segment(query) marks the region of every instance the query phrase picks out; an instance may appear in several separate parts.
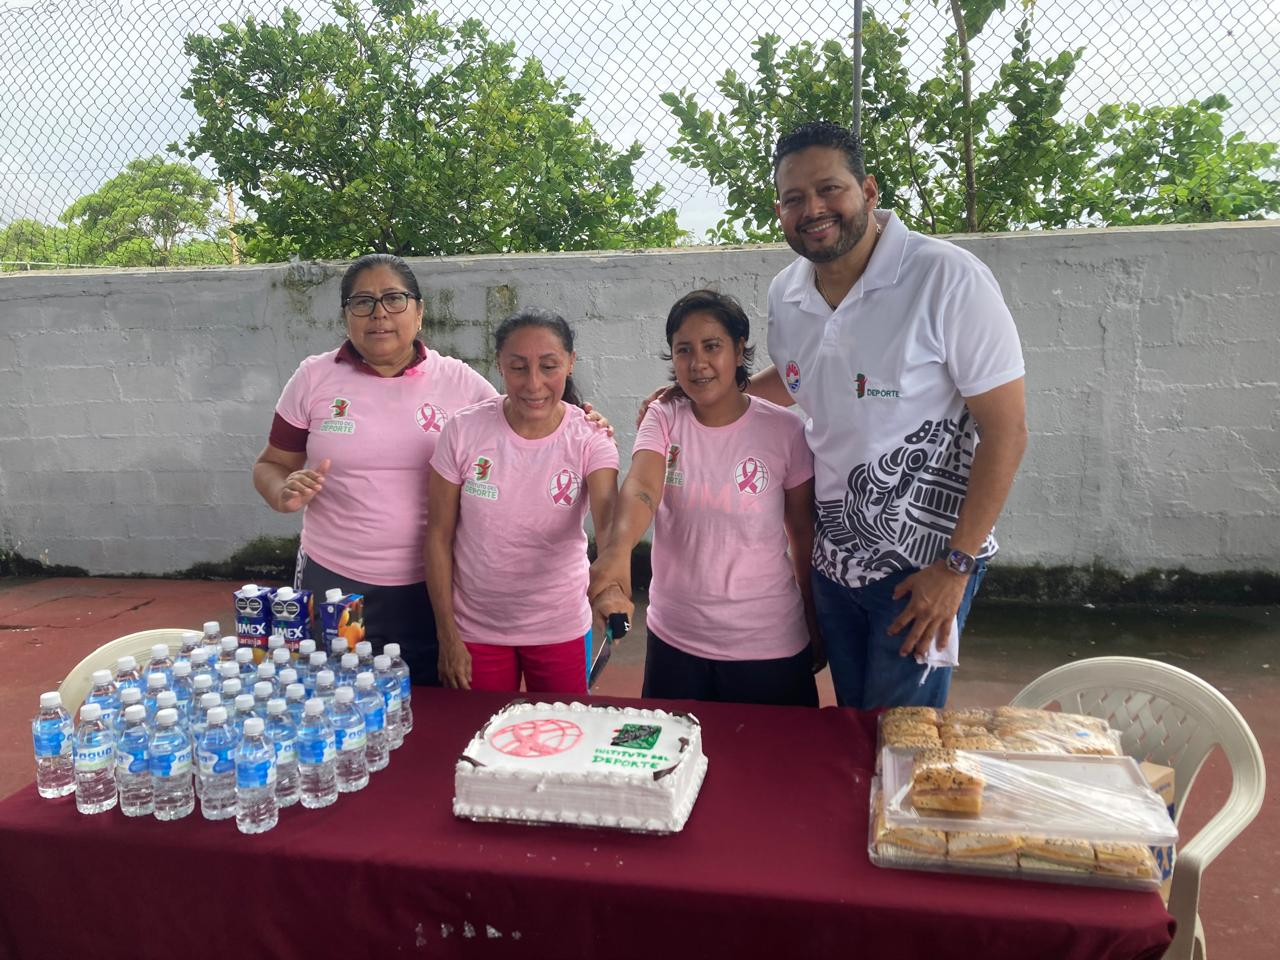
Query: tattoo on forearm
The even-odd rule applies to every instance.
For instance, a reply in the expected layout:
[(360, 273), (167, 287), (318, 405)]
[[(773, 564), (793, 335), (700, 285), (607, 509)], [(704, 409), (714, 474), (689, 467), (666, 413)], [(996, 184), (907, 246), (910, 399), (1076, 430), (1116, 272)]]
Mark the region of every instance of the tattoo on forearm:
[(639, 491), (635, 493), (635, 497), (644, 503), (648, 507), (650, 511), (656, 513), (656, 508), (653, 501), (647, 493), (643, 491)]

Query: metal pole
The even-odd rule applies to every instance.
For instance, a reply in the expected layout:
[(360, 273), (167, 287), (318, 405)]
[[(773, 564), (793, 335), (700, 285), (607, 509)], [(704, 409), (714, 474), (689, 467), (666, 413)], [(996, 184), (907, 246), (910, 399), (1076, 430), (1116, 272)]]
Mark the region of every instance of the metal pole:
[(862, 0), (855, 0), (854, 7), (853, 92), (852, 107), (852, 130), (855, 136), (861, 138), (862, 80), (862, 34), (863, 4)]

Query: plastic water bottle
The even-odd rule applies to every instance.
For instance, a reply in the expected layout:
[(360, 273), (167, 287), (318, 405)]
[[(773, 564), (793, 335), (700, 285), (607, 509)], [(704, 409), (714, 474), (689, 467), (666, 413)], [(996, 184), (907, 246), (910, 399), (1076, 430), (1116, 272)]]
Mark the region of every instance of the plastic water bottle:
[(274, 748), (264, 735), (264, 720), (255, 716), (246, 720), (244, 735), (236, 751), (236, 778), (237, 826), (240, 832), (247, 834), (263, 833), (273, 828), (278, 823), (278, 809), (275, 793), (277, 778), (277, 766)]
[(250, 685), (256, 681), (256, 668), (253, 658), (253, 648), (245, 646), (246, 647), (238, 647), (235, 653), (235, 661), (238, 667), (238, 674), (243, 684)]
[(111, 727), (101, 720), (101, 706), (95, 704), (84, 704), (80, 711), (80, 721), (75, 738), (76, 809), (83, 814), (98, 814), (112, 809), (117, 803), (115, 776), (115, 738)]
[(362, 713), (354, 702), (354, 689), (349, 686), (341, 686), (336, 690), (332, 721), (335, 734), (335, 745), (337, 752), (337, 785), (340, 792), (356, 792), (368, 784), (369, 774), (365, 752), (367, 744), (366, 730)]
[(127, 817), (150, 816), (154, 814), (154, 795), (150, 763), (149, 744), (150, 732), (146, 723), (145, 708), (140, 704), (133, 704), (124, 711), (124, 726), (117, 744), (116, 757), (116, 781), (121, 812)]
[(319, 699), (325, 706), (327, 715), (332, 716), (332, 710), (333, 700), (336, 689), (335, 674), (327, 668), (317, 672), (314, 693), (314, 698)]
[(366, 759), (369, 772), (374, 772), (384, 769), (389, 764), (389, 749), (387, 745), (385, 727), (385, 706), (381, 693), (377, 688), (374, 673), (365, 671), (357, 675), (356, 702), (364, 718), (366, 733)]
[(74, 761), (74, 728), (70, 715), (63, 707), (60, 694), (55, 690), (41, 694), (38, 713), (32, 721), (32, 733), (36, 771), (37, 792), (41, 797), (54, 798), (66, 796), (76, 791), (76, 781)]
[(287, 709), (286, 700), (275, 698), (269, 702), (266, 734), (274, 748), (277, 768), (276, 799), (278, 807), (283, 808), (297, 803), (300, 798), (300, 785), (297, 754), (297, 729)]
[(231, 679), (239, 680), (239, 666), (232, 660), (228, 661), (221, 661), (216, 665), (217, 683), (216, 685), (220, 692), (222, 685)]
[(259, 680), (254, 686), (253, 692), (254, 706), (254, 714), (266, 721), (268, 713), (268, 704), (270, 700), (275, 698), (275, 690), (273, 684), (265, 680)]
[(118, 738), (123, 731), (124, 723), (123, 713), (131, 705), (142, 705), (143, 698), (141, 689), (137, 687), (126, 687), (121, 693), (121, 702), (120, 709), (117, 713), (113, 725), (113, 734)]
[(279, 684), (276, 665), (270, 661), (264, 660), (262, 663), (258, 664), (255, 685), (255, 691), (257, 682), (266, 682), (271, 686), (272, 692), (272, 696), (276, 696), (280, 694)]
[(339, 637), (331, 640), (329, 667), (336, 673), (340, 667), (341, 657), (351, 651), (348, 643), (345, 638)]
[(182, 633), (179, 649), (174, 659), (174, 663), (185, 661), (190, 661), (192, 653), (201, 647), (202, 634), (198, 631), (187, 630)]
[(220, 623), (213, 620), (204, 622), (203, 627), (202, 645), (207, 647), (220, 645), (221, 638)]
[(176, 696), (177, 706), (184, 720), (189, 719), (194, 691), (191, 676), (192, 667), (190, 661), (179, 660), (174, 663), (171, 687)]
[(284, 635), (280, 633), (273, 633), (268, 637), (267, 648), (267, 658), (274, 662), (274, 655), (276, 650), (284, 650), (286, 658), (288, 654)]
[(356, 645), (355, 652), (358, 658), (358, 671), (371, 671), (374, 669), (373, 662), (374, 655), (371, 641), (359, 641)]
[(238, 644), (237, 638), (233, 636), (221, 637), (219, 642), (220, 646), (219, 650), (218, 659), (219, 663), (229, 662), (234, 663)]
[(376, 684), (383, 697), (386, 711), (385, 724), (388, 746), (394, 750), (403, 744), (401, 683), (390, 668), (391, 661), (388, 655), (382, 654), (375, 657), (375, 676)]
[(235, 752), (240, 740), (228, 721), (225, 708), (216, 704), (208, 712), (207, 723), (199, 739), (198, 754), (201, 808), (202, 817), (209, 820), (224, 820), (236, 815)]
[(205, 648), (197, 647), (190, 656), (191, 670), (191, 678), (193, 682), (201, 676), (209, 676), (216, 686), (219, 680), (218, 676), (210, 664), (209, 651)]
[(339, 670), (335, 673), (335, 681), (338, 687), (345, 686), (354, 687), (356, 676), (358, 672), (359, 658), (355, 653), (347, 653), (341, 657)]
[(147, 665), (145, 672), (150, 683), (150, 675), (154, 673), (160, 673), (164, 675), (167, 686), (172, 684), (172, 670), (174, 662), (167, 644), (160, 643), (152, 646), (151, 651), (151, 657)]
[(157, 820), (177, 820), (189, 815), (194, 810), (194, 790), (192, 780), (192, 751), (189, 737), (178, 724), (178, 714), (174, 708), (158, 710), (149, 744), (154, 793), (154, 814)]
[(168, 677), (163, 672), (147, 673), (146, 682), (146, 689), (143, 700), (143, 704), (146, 708), (148, 722), (153, 722), (157, 708), (156, 704), (159, 694), (169, 687)]
[(183, 710), (179, 708), (177, 701), (176, 694), (173, 690), (164, 690), (157, 696), (157, 711), (171, 708), (176, 710), (177, 714), (176, 724), (183, 733), (190, 740), (191, 733), (189, 723)]
[(300, 663), (309, 663), (311, 654), (316, 651), (316, 644), (313, 639), (307, 638), (299, 642), (295, 662)]
[(271, 651), (271, 659), (276, 668), (277, 677), (281, 671), (292, 664), (292, 658), (289, 650), (285, 647), (281, 647)]
[(213, 677), (208, 674), (202, 674), (195, 677), (192, 682), (192, 697), (190, 707), (190, 718), (194, 721), (200, 709), (200, 705), (203, 697), (209, 694), (215, 694)]
[(286, 688), (286, 704), (288, 712), (295, 726), (300, 727), (302, 721), (306, 696), (304, 686), (298, 682), (290, 685)]
[(241, 680), (237, 677), (233, 677), (229, 679), (224, 679), (220, 694), (223, 706), (228, 710), (228, 714), (233, 715), (235, 708), (235, 701), (242, 691)]
[(297, 669), (292, 666), (287, 666), (282, 669), (277, 670), (277, 696), (283, 697), (285, 694), (289, 685), (299, 682)]
[(235, 712), (231, 719), (232, 724), (239, 736), (243, 737), (243, 731), (244, 723), (251, 717), (255, 715), (255, 699), (252, 694), (242, 693), (235, 698), (234, 704)]
[(310, 655), (307, 670), (302, 677), (302, 681), (307, 692), (308, 700), (314, 695), (315, 685), (318, 674), (326, 668), (327, 658), (323, 652), (315, 651)]
[(131, 655), (126, 655), (118, 658), (116, 666), (115, 681), (118, 691), (122, 693), (125, 687), (134, 686), (144, 690), (141, 675), (138, 669), (136, 659)]
[(326, 715), (324, 702), (316, 697), (306, 701), (303, 720), (298, 732), (297, 746), (301, 795), (301, 802), (304, 808), (313, 809), (327, 807), (335, 802), (338, 794), (336, 772), (336, 747), (333, 729)]
[(89, 703), (97, 703), (102, 709), (101, 716), (106, 723), (114, 728), (119, 725), (117, 719), (119, 715), (121, 703), (117, 687), (113, 680), (111, 672), (105, 669), (101, 669), (93, 672), (91, 676), (92, 686), (84, 702)]
[(384, 646), (383, 653), (391, 658), (391, 669), (400, 681), (401, 689), (401, 718), (402, 738), (413, 730), (413, 717), (411, 704), (412, 690), (410, 674), (410, 669), (401, 656), (400, 643), (389, 643)]

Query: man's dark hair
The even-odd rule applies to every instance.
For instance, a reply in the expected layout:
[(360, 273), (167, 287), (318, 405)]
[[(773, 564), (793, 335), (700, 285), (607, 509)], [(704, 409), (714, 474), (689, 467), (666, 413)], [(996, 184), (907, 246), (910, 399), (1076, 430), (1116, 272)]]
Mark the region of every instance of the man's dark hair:
[(816, 121), (803, 124), (780, 137), (776, 145), (773, 158), (773, 169), (775, 184), (779, 165), (786, 156), (808, 148), (817, 146), (837, 149), (843, 153), (848, 168), (860, 185), (866, 177), (862, 142), (852, 131), (840, 125), (825, 121)]

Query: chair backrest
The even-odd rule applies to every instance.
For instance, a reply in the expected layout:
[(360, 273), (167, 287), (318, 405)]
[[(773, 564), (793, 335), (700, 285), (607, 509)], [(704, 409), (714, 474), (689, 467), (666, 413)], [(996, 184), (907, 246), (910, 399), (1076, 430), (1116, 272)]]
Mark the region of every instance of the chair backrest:
[(1217, 746), (1222, 749), (1232, 769), (1232, 789), (1227, 801), (1196, 838), (1206, 865), (1252, 820), (1261, 806), (1265, 789), (1265, 769), (1260, 748), (1245, 719), (1219, 690), (1186, 670), (1156, 661), (1127, 657), (1100, 657), (1067, 664), (1048, 672), (1024, 688), (1011, 702), (1017, 706), (1045, 707), (1056, 703), (1064, 710), (1104, 718), (1119, 732), (1126, 755), (1172, 767), (1175, 772), (1175, 798), (1178, 817), (1184, 811), (1184, 800), (1208, 754)]
[(176, 652), (180, 647), (185, 630), (181, 628), (162, 628), (133, 633), (105, 643), (85, 657), (69, 671), (59, 688), (64, 707), (74, 715), (92, 687), (91, 673), (99, 669), (109, 669), (114, 673), (117, 659), (126, 655), (132, 655), (137, 659), (139, 667), (143, 669), (150, 658), (151, 646), (160, 643), (168, 644), (172, 652)]

